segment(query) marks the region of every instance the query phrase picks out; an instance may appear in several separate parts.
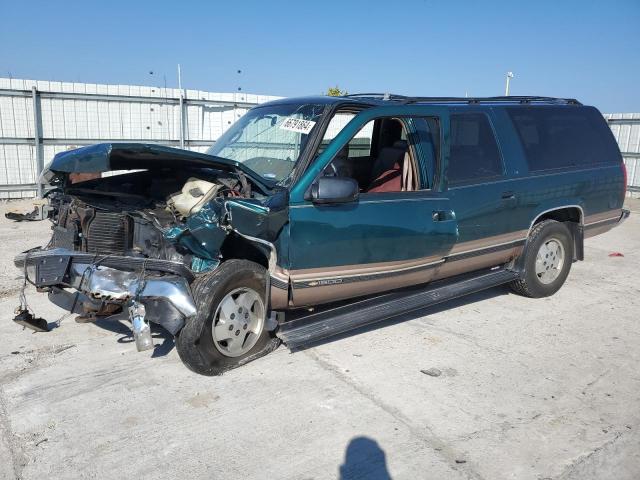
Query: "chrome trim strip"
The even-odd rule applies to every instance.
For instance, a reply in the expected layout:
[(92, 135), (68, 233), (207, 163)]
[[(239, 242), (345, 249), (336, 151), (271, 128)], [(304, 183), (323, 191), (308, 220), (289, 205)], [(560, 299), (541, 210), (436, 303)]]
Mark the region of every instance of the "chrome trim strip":
[(250, 241), (254, 242), (259, 243), (268, 247), (270, 251), (268, 262), (268, 270), (271, 275), (275, 272), (277, 264), (277, 253), (274, 244), (262, 239), (243, 234), (236, 229), (233, 229), (233, 231), (242, 237)]
[(425, 269), (433, 268), (443, 263), (446, 260), (442, 259), (437, 261), (419, 265), (399, 269), (375, 272), (370, 272), (340, 276), (326, 277), (311, 278), (303, 280), (292, 280), (294, 288), (319, 287), (357, 281), (363, 281), (363, 282), (375, 280), (389, 276), (396, 276), (403, 273), (409, 273)]
[(499, 247), (514, 244), (519, 244), (527, 240), (527, 237), (523, 237), (523, 238), (491, 245), (463, 251), (454, 253), (445, 257), (445, 260), (450, 259), (455, 260), (455, 257), (467, 255), (471, 253), (479, 252), (493, 249)]
[(272, 276), (270, 278), (270, 282), (272, 287), (281, 289), (286, 290), (288, 289), (288, 283), (276, 277)]
[[(302, 282), (306, 283), (314, 281), (331, 280), (337, 279), (354, 278), (364, 276), (380, 275), (384, 274), (393, 273), (404, 272), (427, 267), (436, 265), (444, 262), (444, 259), (430, 262), (422, 264), (409, 266), (391, 270), (385, 270), (342, 275), (327, 276), (321, 277), (314, 277), (303, 280), (294, 281), (294, 283), (298, 283)], [(295, 270), (291, 278), (296, 278)]]
[(436, 266), (449, 261), (456, 261), (462, 259), (459, 257), (474, 256), (478, 256), (493, 253), (492, 251), (501, 247), (507, 247), (511, 245), (515, 247), (520, 245), (526, 241), (526, 237), (514, 240), (495, 244), (455, 253), (447, 256), (439, 260), (417, 265), (389, 270), (373, 272), (367, 272), (344, 275), (340, 275), (313, 277), (300, 280), (295, 279), (295, 272), (291, 275), (294, 287), (312, 287), (321, 286), (332, 284), (328, 282), (342, 283), (346, 281), (368, 281), (387, 276), (393, 276), (404, 273), (410, 273), (418, 270)]
[(619, 216), (612, 217), (597, 221), (588, 223), (584, 225), (584, 227), (588, 227), (596, 225), (602, 223), (617, 221), (621, 220), (621, 216), (617, 215)]

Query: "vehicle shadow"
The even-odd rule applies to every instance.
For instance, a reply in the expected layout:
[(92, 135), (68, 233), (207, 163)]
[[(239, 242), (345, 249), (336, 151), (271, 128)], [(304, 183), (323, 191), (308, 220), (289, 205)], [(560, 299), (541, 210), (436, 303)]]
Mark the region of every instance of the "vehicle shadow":
[(352, 438), (346, 449), (344, 462), (339, 468), (339, 480), (365, 479), (370, 480), (392, 480), (387, 468), (385, 452), (380, 447), (376, 441), (367, 437), (361, 436)]
[[(118, 343), (134, 343), (133, 334), (130, 327), (118, 316), (113, 316), (96, 320), (93, 324), (100, 328), (121, 335), (117, 340)], [(154, 342), (154, 348), (151, 357), (154, 358), (166, 356), (174, 347), (175, 343), (173, 335), (154, 323), (150, 323), (152, 335)]]
[(416, 310), (408, 313), (402, 314), (351, 330), (325, 339), (321, 339), (302, 346), (290, 350), (293, 352), (297, 352), (354, 336), (363, 333), (419, 318), (437, 313), (454, 308), (471, 304), (499, 296), (508, 295), (512, 293), (507, 285), (500, 285), (475, 293)]

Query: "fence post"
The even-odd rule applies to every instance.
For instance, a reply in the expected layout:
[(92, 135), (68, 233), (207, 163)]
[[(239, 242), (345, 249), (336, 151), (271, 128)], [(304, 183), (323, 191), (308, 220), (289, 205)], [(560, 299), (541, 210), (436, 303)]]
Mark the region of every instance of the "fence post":
[(180, 89), (179, 102), (179, 109), (180, 131), (180, 148), (185, 149), (185, 102), (184, 93), (182, 89)]
[(34, 133), (34, 145), (36, 157), (36, 177), (35, 182), (37, 185), (37, 194), (39, 198), (42, 198), (43, 190), (43, 186), (39, 180), (44, 167), (44, 154), (42, 140), (42, 126), (41, 103), (40, 95), (35, 86), (33, 86), (32, 89)]

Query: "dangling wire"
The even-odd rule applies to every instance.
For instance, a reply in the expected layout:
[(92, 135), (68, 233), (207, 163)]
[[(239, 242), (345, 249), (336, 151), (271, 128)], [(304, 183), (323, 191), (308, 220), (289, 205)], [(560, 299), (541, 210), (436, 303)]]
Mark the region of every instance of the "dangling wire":
[(27, 279), (27, 266), (29, 254), (28, 251), (25, 255), (23, 270), (23, 283), (20, 291), (19, 298), (20, 304), (19, 309), (24, 311), (28, 311), (29, 309), (26, 297)]
[(137, 286), (136, 291), (134, 296), (134, 300), (138, 303), (140, 295), (144, 289), (146, 282), (145, 278), (146, 274), (146, 266), (148, 259), (146, 257), (143, 261), (142, 267), (138, 276), (137, 282)]

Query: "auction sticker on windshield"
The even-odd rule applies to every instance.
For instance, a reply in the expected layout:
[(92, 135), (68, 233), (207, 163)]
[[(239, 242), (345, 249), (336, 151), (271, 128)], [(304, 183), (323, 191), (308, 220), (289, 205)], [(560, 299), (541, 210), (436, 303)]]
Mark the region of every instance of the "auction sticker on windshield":
[(284, 120), (280, 126), (281, 129), (292, 131), (304, 134), (309, 134), (309, 133), (315, 125), (316, 122), (309, 120), (300, 119), (291, 117), (289, 117), (284, 119)]

